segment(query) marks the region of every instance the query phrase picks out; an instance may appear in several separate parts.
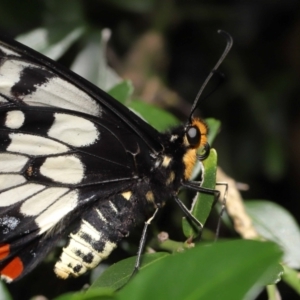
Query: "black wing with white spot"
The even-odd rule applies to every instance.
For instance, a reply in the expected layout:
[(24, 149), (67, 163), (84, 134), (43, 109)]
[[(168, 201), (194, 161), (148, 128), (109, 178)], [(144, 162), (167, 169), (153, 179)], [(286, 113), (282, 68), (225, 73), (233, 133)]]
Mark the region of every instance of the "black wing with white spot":
[(0, 102), (4, 105), (11, 104), (20, 105), (41, 106), (67, 109), (88, 114), (100, 118), (106, 115), (110, 118), (114, 118), (121, 122), (125, 127), (129, 127), (131, 132), (143, 140), (153, 152), (158, 152), (162, 150), (162, 146), (157, 137), (158, 132), (152, 127), (128, 109), (106, 93), (83, 78), (39, 53), (13, 40), (2, 37), (0, 37), (0, 63), (1, 67), (0, 74)]
[(117, 199), (117, 194), (130, 189), (143, 174), (143, 170), (150, 170), (151, 157), (162, 150), (158, 132), (121, 104), (93, 85), (70, 71), (65, 69), (38, 53), (14, 41), (3, 39), (0, 43), (0, 272), (3, 278), (13, 280), (22, 276), (32, 269), (41, 259), (59, 236), (63, 229), (81, 214), (81, 210), (93, 205), (100, 200), (104, 200), (111, 196)]

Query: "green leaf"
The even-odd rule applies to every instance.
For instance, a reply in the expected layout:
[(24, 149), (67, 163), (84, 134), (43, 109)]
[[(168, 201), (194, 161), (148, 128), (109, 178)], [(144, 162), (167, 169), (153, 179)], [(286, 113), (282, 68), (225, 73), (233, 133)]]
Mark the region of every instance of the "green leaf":
[[(194, 199), (191, 212), (201, 223), (203, 225), (204, 225), (211, 211), (213, 203), (215, 198), (215, 194), (211, 193), (199, 192), (196, 196), (196, 200)], [(211, 149), (209, 157), (203, 162), (204, 172), (204, 178), (203, 182), (201, 186), (209, 189), (214, 190), (216, 182), (217, 160), (217, 153), (215, 149)], [(195, 230), (186, 219), (184, 216), (182, 223), (184, 235), (188, 238), (195, 237), (200, 233), (195, 231)]]
[(278, 290), (276, 285), (268, 285), (266, 288), (268, 296), (268, 300), (277, 300), (281, 299), (280, 294)]
[(299, 272), (296, 271), (289, 267), (284, 265), (284, 272), (282, 278), (284, 282), (285, 282), (291, 287), (300, 295), (300, 283)]
[(129, 105), (129, 107), (139, 114), (151, 125), (159, 131), (164, 131), (179, 124), (179, 121), (171, 114), (161, 109), (154, 106), (138, 100), (133, 100)]
[(242, 299), (251, 292), (252, 295), (260, 287), (271, 267), (279, 261), (281, 257), (281, 252), (277, 245), (269, 242), (265, 242), (238, 240), (239, 241), (222, 242), (206, 245), (198, 246), (183, 253), (170, 256), (140, 272), (135, 278), (118, 293), (117, 300), (138, 299), (148, 300), (157, 299), (170, 299), (175, 300), (190, 299), (188, 300), (215, 299), (229, 300), (236, 299)]
[(263, 283), (263, 285), (272, 285), (276, 284), (281, 280), (284, 270), (282, 265), (278, 263), (279, 264), (275, 264), (270, 268), (269, 273), (265, 278), (265, 280)]
[(114, 299), (114, 293), (112, 289), (106, 288), (96, 288), (94, 289), (80, 292), (72, 293), (68, 293), (61, 295), (58, 297), (53, 300), (87, 300), (110, 299)]
[(222, 123), (218, 120), (213, 118), (208, 118), (204, 120), (208, 126), (209, 130), (208, 135), (208, 141), (211, 146), (213, 142), (220, 130), (221, 124)]
[(12, 300), (12, 297), (9, 292), (7, 288), (5, 283), (1, 280), (0, 281), (0, 299), (3, 300)]
[(294, 218), (287, 210), (275, 203), (268, 201), (258, 200), (260, 201), (249, 201), (245, 202), (246, 210), (253, 222), (254, 227), (261, 236), (268, 240), (273, 241), (279, 245), (284, 250), (283, 262), (293, 268), (300, 268), (300, 230), (298, 225)]
[(125, 80), (116, 85), (107, 92), (113, 97), (120, 102), (125, 105), (128, 100), (132, 95), (133, 91), (133, 86), (131, 82), (132, 81)]
[[(113, 265), (104, 271), (100, 277), (91, 285), (90, 289), (102, 287), (108, 287), (114, 290), (118, 289), (127, 283), (132, 274), (136, 260), (136, 257), (130, 257), (119, 262)], [(170, 255), (164, 252), (158, 252), (151, 254), (146, 254), (142, 256), (140, 271), (159, 261)]]

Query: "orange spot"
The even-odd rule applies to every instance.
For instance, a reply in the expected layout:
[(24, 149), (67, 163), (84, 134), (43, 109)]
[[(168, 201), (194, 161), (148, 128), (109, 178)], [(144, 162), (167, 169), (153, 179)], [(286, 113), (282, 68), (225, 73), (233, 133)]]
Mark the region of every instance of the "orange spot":
[(0, 260), (2, 260), (7, 257), (10, 253), (10, 245), (8, 244), (4, 244), (0, 246)]
[(20, 258), (18, 257), (16, 257), (11, 261), (0, 271), (1, 275), (5, 276), (8, 279), (13, 280), (20, 276), (23, 271), (24, 267), (22, 262)]

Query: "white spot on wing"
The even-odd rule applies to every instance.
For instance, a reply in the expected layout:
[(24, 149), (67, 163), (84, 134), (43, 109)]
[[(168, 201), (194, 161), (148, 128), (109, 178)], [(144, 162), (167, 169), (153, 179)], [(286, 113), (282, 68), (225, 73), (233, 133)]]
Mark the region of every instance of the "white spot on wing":
[(5, 275), (1, 275), (1, 277), (0, 275), (1, 279), (7, 283), (11, 283), (13, 279), (10, 277)]
[(29, 216), (33, 216), (38, 215), (43, 212), (46, 208), (53, 204), (56, 201), (64, 194), (70, 189), (66, 188), (59, 188), (51, 187), (53, 188), (48, 188), (38, 194), (33, 196), (25, 201), (22, 205), (20, 209), (20, 212), (25, 215)]
[(99, 133), (97, 129), (93, 123), (83, 118), (67, 114), (59, 113), (54, 114), (56, 120), (48, 132), (49, 136), (62, 141), (73, 146), (79, 147), (91, 145), (98, 139)]
[(4, 231), (2, 228), (2, 233), (5, 234), (6, 234), (13, 230), (17, 227), (21, 220), (15, 217), (9, 216), (3, 216), (5, 217), (0, 217), (0, 223), (1, 227), (4, 227)]
[(81, 182), (84, 177), (84, 167), (81, 162), (76, 156), (72, 155), (64, 155), (66, 156), (48, 157), (43, 164), (40, 169), (41, 174), (57, 182), (67, 184), (76, 184)]
[(0, 46), (0, 50), (6, 54), (7, 55), (21, 56), (19, 54), (9, 49), (2, 46)]
[(4, 97), (0, 96), (0, 103), (8, 103), (8, 102)]
[(7, 96), (11, 96), (10, 91), (11, 93), (11, 87), (19, 81), (21, 73), (24, 67), (24, 64), (13, 60), (9, 60), (4, 62), (5, 63), (1, 65), (0, 70), (0, 92), (5, 95)]
[(4, 207), (20, 202), (33, 195), (41, 190), (45, 188), (45, 186), (39, 184), (31, 183), (18, 187), (14, 188), (10, 190), (0, 193), (0, 207)]
[(45, 155), (62, 153), (66, 152), (70, 149), (64, 145), (60, 143), (47, 138), (42, 137), (28, 134), (14, 133), (9, 134), (11, 142), (7, 148), (8, 151), (16, 152), (24, 154), (35, 155)]
[(14, 110), (12, 111), (7, 112), (6, 117), (5, 126), (12, 129), (16, 129), (20, 128), (23, 124), (25, 119), (25, 117), (22, 111)]
[(0, 153), (0, 173), (16, 172), (20, 172), (23, 167), (24, 167), (28, 160), (29, 159), (25, 156), (15, 154), (5, 153)]
[(25, 182), (26, 181), (24, 177), (20, 175), (14, 174), (0, 174), (0, 191), (7, 189), (11, 187), (19, 185)]
[[(36, 90), (30, 94), (24, 96), (19, 98), (25, 102), (25, 103), (31, 106), (58, 107), (68, 109), (85, 113), (96, 116), (101, 116), (101, 107), (94, 99), (74, 85), (58, 77), (51, 77), (48, 81), (41, 85), (36, 84)], [(20, 81), (20, 76), (24, 68), (32, 66), (33, 65), (16, 60), (7, 60), (0, 66), (0, 93), (5, 95), (11, 97), (11, 88)], [(35, 67), (45, 71), (45, 68), (36, 66)], [(6, 53), (11, 50), (5, 49)], [(14, 53), (12, 53), (12, 54), (19, 55)]]
[(26, 104), (34, 106), (44, 106), (59, 107), (85, 113), (96, 116), (101, 116), (101, 109), (98, 103), (88, 95), (84, 92), (72, 84), (62, 79), (57, 77), (53, 77), (47, 82), (37, 87), (36, 91), (29, 95), (27, 95), (22, 99)]
[(75, 190), (68, 193), (59, 199), (55, 202), (35, 219), (36, 224), (38, 225), (40, 229), (39, 234), (43, 234), (42, 233), (47, 231), (60, 221), (70, 212), (76, 208), (78, 200), (78, 195), (76, 190)]

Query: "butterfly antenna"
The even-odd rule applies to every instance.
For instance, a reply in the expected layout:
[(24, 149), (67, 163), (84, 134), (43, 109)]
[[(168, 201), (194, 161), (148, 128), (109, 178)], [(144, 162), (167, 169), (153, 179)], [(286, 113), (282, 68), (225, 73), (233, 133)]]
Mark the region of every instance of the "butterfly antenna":
[(190, 121), (190, 123), (194, 112), (197, 107), (199, 100), (203, 92), (209, 81), (215, 72), (219, 67), (221, 63), (222, 63), (229, 52), (233, 44), (233, 40), (230, 34), (225, 31), (221, 30), (218, 30), (218, 33), (221, 34), (226, 37), (227, 41), (227, 44), (225, 49), (223, 53), (214, 67), (210, 72), (206, 79), (202, 85), (196, 97), (192, 106), (189, 118)]

